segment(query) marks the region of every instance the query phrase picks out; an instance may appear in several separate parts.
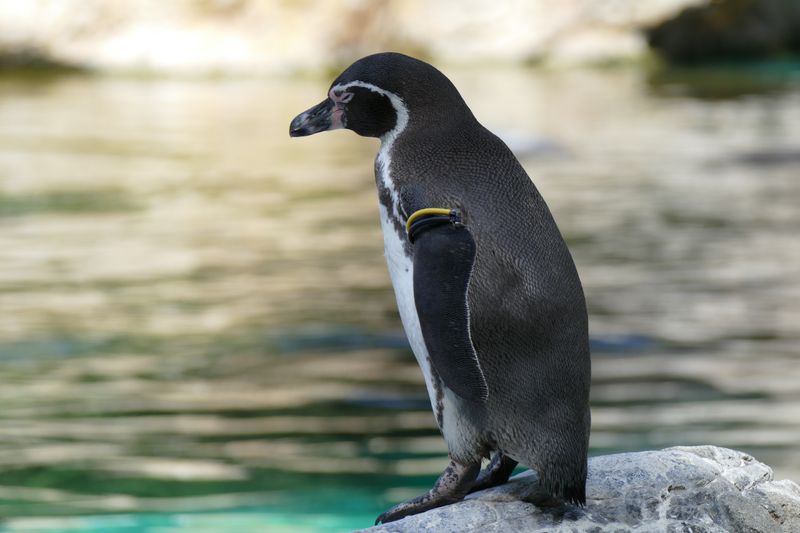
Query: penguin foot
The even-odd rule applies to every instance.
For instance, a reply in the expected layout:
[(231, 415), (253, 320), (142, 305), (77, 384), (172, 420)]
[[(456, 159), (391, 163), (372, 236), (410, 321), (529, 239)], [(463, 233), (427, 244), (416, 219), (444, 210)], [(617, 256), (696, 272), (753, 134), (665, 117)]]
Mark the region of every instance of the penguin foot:
[(440, 476), (434, 485), (434, 487), (424, 494), (395, 506), (380, 515), (376, 520), (375, 524), (392, 522), (407, 516), (415, 514), (462, 500), (469, 491), (480, 471), (480, 462), (465, 465), (451, 459), (449, 465)]
[(468, 492), (471, 493), (500, 485), (506, 483), (518, 462), (497, 451), (493, 456), (491, 461), (483, 471), (481, 471), (475, 482)]

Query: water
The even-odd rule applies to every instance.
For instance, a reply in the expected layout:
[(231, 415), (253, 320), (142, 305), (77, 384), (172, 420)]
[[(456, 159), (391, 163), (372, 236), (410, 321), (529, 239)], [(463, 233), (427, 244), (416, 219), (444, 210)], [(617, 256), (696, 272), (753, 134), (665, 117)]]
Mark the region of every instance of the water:
[[(406, 347), (383, 258), (372, 172), (377, 142), (346, 132), (289, 140), (289, 118), (323, 98), (328, 80), (165, 80), (89, 77), (27, 78), (0, 77), (0, 515), (1, 532), (341, 531), (369, 525), (386, 506), (427, 489), (446, 463), (419, 371)], [(704, 443), (740, 448), (773, 465), (777, 476), (800, 480), (800, 350), (800, 143), (800, 89), (792, 64), (777, 70), (752, 69), (726, 76), (709, 71), (647, 73), (632, 69), (552, 71), (531, 69), (449, 69), (479, 119), (509, 139), (549, 203), (575, 256), (590, 306), (594, 361), (592, 454)]]

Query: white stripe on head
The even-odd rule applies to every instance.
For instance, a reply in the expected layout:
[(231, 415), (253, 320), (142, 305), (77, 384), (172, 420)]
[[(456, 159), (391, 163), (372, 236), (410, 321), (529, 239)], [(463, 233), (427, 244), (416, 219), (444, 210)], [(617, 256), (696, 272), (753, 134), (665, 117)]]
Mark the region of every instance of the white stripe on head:
[(344, 91), (351, 87), (361, 87), (382, 95), (389, 99), (396, 113), (397, 120), (394, 128), (381, 137), (382, 144), (387, 142), (392, 143), (401, 132), (406, 128), (409, 118), (409, 113), (404, 101), (396, 94), (369, 83), (357, 80), (351, 82), (336, 85), (331, 88), (331, 92), (338, 91)]

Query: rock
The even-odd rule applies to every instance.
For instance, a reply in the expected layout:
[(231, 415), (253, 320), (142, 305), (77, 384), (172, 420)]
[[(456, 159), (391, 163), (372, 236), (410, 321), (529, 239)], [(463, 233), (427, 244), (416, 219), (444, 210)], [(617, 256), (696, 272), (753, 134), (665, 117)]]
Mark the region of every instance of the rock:
[(35, 48), (27, 47), (9, 47), (7, 48), (0, 48), (0, 72), (20, 70), (29, 71), (40, 71), (55, 72), (59, 71), (70, 72), (80, 72), (82, 68), (54, 60), (49, 55)]
[(360, 56), (382, 50), (395, 50), (451, 63), (542, 61), (556, 63), (604, 62), (635, 57), (647, 49), (639, 29), (670, 17), (684, 7), (708, 0), (607, 0), (556, 2), (549, 0), (530, 0), (523, 2), (486, 2), (482, 0), (381, 0), (327, 0), (323, 2), (281, 2), (274, 0), (53, 0), (0, 0), (0, 57), (16, 50), (36, 51), (37, 60), (101, 70), (151, 72), (183, 75), (224, 74), (251, 75), (327, 69), (339, 70)]
[(713, 2), (707, 5), (687, 7), (676, 16), (646, 30), (648, 43), (672, 62), (686, 63), (755, 57), (773, 56), (800, 50), (800, 0), (729, 0), (724, 2)]
[(602, 531), (683, 532), (800, 532), (800, 486), (790, 480), (774, 481), (771, 468), (743, 452), (711, 446), (669, 448), (662, 450), (600, 456), (590, 458), (586, 508), (582, 508), (550, 502), (540, 489), (535, 473), (527, 472), (516, 476), (505, 485), (470, 495), (464, 501), (366, 530), (372, 532), (470, 531), (491, 532), (598, 532)]

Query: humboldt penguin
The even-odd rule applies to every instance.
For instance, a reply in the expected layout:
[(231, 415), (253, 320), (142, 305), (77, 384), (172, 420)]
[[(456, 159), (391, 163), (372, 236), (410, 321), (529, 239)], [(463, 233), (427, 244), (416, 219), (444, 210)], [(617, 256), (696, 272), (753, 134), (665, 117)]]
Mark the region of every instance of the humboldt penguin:
[[(324, 101), (297, 116), (290, 124), (290, 136), (297, 137), (343, 128), (381, 141), (374, 165), (386, 259), (404, 329), (424, 377), (435, 418), (448, 449), (449, 464), (429, 492), (395, 506), (380, 515), (375, 523), (384, 523), (463, 499), (470, 492), (505, 483), (518, 462), (536, 471), (543, 487), (553, 497), (576, 505), (584, 505), (590, 423), (589, 397), (590, 363), (587, 313), (583, 291), (572, 257), (543, 198), (506, 144), (479, 123), (451, 81), (435, 67), (400, 53), (379, 53), (358, 60), (334, 80)], [(492, 457), (482, 472), (482, 459)]]

